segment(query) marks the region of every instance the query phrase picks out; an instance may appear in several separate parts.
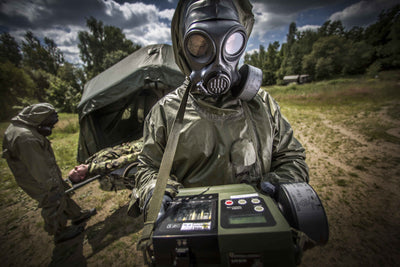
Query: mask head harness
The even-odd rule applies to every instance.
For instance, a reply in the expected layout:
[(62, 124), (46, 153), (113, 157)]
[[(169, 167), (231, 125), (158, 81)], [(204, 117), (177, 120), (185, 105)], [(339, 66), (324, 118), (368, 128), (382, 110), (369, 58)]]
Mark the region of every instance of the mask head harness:
[[(253, 72), (245, 71), (238, 71), (237, 67), (240, 59), (245, 50), (248, 39), (245, 28), (241, 25), (237, 11), (234, 5), (231, 1), (198, 1), (187, 6), (184, 22), (185, 31), (184, 38), (184, 54), (192, 70), (190, 77), (192, 82), (200, 92), (206, 95), (215, 96), (223, 95), (231, 89), (234, 96), (240, 97), (241, 91), (245, 88), (238, 88), (239, 85), (243, 86), (246, 82), (241, 81), (249, 78), (248, 74)], [(252, 98), (258, 91), (260, 84), (253, 86), (258, 87), (255, 92), (250, 94)], [(241, 74), (248, 75), (243, 78)]]

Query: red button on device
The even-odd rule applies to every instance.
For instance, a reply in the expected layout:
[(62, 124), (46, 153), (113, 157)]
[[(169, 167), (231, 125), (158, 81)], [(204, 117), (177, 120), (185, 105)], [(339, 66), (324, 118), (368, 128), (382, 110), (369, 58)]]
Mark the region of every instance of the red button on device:
[(233, 205), (233, 201), (231, 200), (226, 200), (225, 203), (225, 205), (229, 205), (227, 206)]

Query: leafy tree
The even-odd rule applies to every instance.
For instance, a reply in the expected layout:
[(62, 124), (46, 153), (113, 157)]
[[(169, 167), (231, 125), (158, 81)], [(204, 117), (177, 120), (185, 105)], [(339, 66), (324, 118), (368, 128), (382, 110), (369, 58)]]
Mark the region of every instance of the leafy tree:
[(81, 93), (69, 83), (65, 80), (61, 79), (57, 76), (51, 75), (49, 78), (49, 87), (46, 91), (46, 97), (47, 101), (53, 104), (59, 111), (64, 112), (77, 112), (77, 105), (81, 97)]
[(355, 42), (347, 41), (345, 50), (347, 50), (346, 55), (343, 59), (343, 71), (342, 69), (343, 74), (360, 74), (364, 73), (368, 66), (372, 63), (374, 51), (373, 47), (364, 41)]
[(287, 47), (289, 52), (291, 48), (294, 43), (295, 43), (296, 39), (297, 31), (297, 27), (295, 22), (292, 22), (289, 26), (289, 30), (287, 36)]
[(355, 42), (359, 42), (363, 40), (364, 40), (364, 28), (357, 26), (355, 26), (348, 31), (345, 34), (346, 39), (351, 40)]
[(49, 86), (49, 79), (51, 74), (41, 69), (32, 69), (27, 67), (23, 67), (24, 71), (29, 75), (34, 83), (34, 89), (33, 94), (34, 98), (38, 100), (40, 102), (46, 101), (46, 90)]
[(26, 105), (33, 101), (34, 97), (33, 93), (34, 91), (35, 85), (29, 75), (25, 73), (23, 69), (17, 67), (12, 63), (9, 60), (4, 63), (0, 63), (0, 103), (1, 109), (0, 116), (0, 120), (10, 119), (9, 118), (15, 115), (14, 107), (18, 107)]
[(48, 87), (46, 91), (46, 100), (54, 105), (59, 111), (66, 112), (77, 112), (77, 104), (79, 103), (83, 89), (84, 82), (82, 79), (83, 74), (81, 69), (76, 67), (70, 63), (66, 62), (58, 69), (57, 75), (48, 75)]
[(266, 85), (271, 85), (275, 84), (277, 80), (277, 76), (276, 73), (279, 68), (281, 64), (281, 59), (279, 55), (279, 51), (278, 50), (280, 46), (279, 42), (275, 41), (274, 43), (270, 43), (267, 50), (266, 57), (266, 62), (263, 71), (263, 84)]
[(83, 90), (83, 86), (85, 82), (86, 81), (82, 80), (83, 72), (82, 74), (82, 69), (76, 67), (72, 64), (68, 62), (66, 62), (58, 69), (57, 76), (57, 77), (61, 79), (66, 82), (76, 90), (76, 92), (79, 92)]
[(278, 55), (279, 42), (275, 42), (268, 45), (268, 50), (266, 51), (264, 46), (262, 45), (259, 46), (259, 50), (254, 52), (251, 54), (246, 53), (244, 63), (249, 64), (261, 69), (263, 72), (263, 80), (262, 85), (270, 85), (276, 83), (276, 71), (280, 65), (280, 59)]
[(122, 55), (128, 55), (139, 49), (140, 45), (134, 43), (127, 39), (120, 28), (108, 25), (104, 26), (102, 21), (98, 21), (93, 16), (87, 19), (86, 24), (89, 29), (89, 32), (85, 31), (80, 31), (78, 34), (79, 41), (78, 46), (80, 50), (80, 56), (85, 65), (85, 71), (88, 78), (89, 79), (95, 76), (110, 66), (121, 60)]
[(378, 17), (378, 21), (365, 29), (365, 38), (366, 42), (374, 46), (379, 46), (387, 44), (391, 39), (390, 35), (392, 30), (392, 25), (398, 23), (399, 19), (400, 5), (397, 5), (392, 8), (388, 10), (383, 10)]
[(288, 72), (292, 74), (301, 74), (302, 72), (302, 61), (303, 55), (301, 45), (299, 42), (297, 42), (293, 44), (290, 50), (290, 52), (291, 56), (288, 59), (288, 64), (289, 64), (288, 68)]
[(344, 27), (341, 21), (333, 21), (328, 20), (318, 29), (318, 33), (319, 37), (324, 37), (331, 36), (333, 35), (342, 37), (345, 33)]
[(273, 42), (275, 43), (270, 43), (267, 50), (267, 60), (266, 65), (271, 69), (275, 71), (279, 68), (281, 63), (281, 59), (279, 55), (279, 49), (280, 45), (278, 41)]
[(310, 53), (311, 54), (308, 54), (303, 57), (302, 66), (304, 72), (308, 74), (312, 77), (315, 77), (315, 73), (317, 60), (315, 56)]
[(123, 59), (129, 55), (128, 52), (120, 50), (116, 50), (118, 51), (113, 51), (107, 54), (103, 60), (102, 68), (105, 69), (109, 68), (110, 67)]
[(315, 68), (315, 77), (318, 79), (323, 79), (332, 77), (332, 75), (334, 71), (334, 66), (333, 61), (331, 57), (323, 58), (325, 57), (321, 57), (317, 59), (317, 60)]
[(15, 65), (16, 66), (20, 66), (20, 63), (22, 59), (22, 57), (20, 53), (20, 48), (18, 44), (12, 36), (8, 33), (2, 33), (0, 36), (0, 62), (4, 62), (9, 61)]
[[(391, 9), (384, 11), (380, 14), (378, 22), (376, 24), (372, 25), (366, 29), (366, 32), (370, 34), (376, 34), (381, 38), (378, 40), (372, 36), (368, 36), (367, 41), (371, 43), (375, 44), (376, 50), (376, 57), (380, 62), (383, 69), (391, 69), (400, 67), (400, 5), (396, 5)], [(379, 30), (379, 33), (375, 32)]]
[(246, 53), (245, 56), (244, 62), (247, 64), (249, 64), (261, 69), (264, 67), (266, 58), (265, 57), (265, 47), (262, 45), (260, 45), (258, 51), (255, 51), (251, 54)]
[[(346, 40), (342, 37), (333, 35), (325, 37), (319, 39), (314, 43), (312, 52), (303, 58), (303, 68), (308, 74), (313, 75), (318, 79), (328, 78), (334, 75), (341, 74), (344, 63), (344, 59), (346, 56), (346, 46), (345, 48)], [(323, 68), (320, 71), (319, 68)]]
[(58, 49), (56, 44), (52, 39), (45, 37), (43, 45), (38, 38), (34, 36), (32, 32), (28, 31), (24, 36), (25, 40), (22, 43), (23, 63), (25, 66), (35, 70), (40, 69), (51, 74), (56, 75), (59, 66), (64, 62), (64, 58), (62, 52)]

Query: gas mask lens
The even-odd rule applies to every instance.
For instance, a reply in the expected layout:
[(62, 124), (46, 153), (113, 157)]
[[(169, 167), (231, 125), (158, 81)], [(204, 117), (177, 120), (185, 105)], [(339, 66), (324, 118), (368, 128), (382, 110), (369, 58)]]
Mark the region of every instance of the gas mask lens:
[(188, 51), (194, 56), (197, 57), (201, 57), (207, 54), (207, 52), (210, 46), (208, 38), (205, 37), (205, 36), (198, 34), (194, 34), (189, 37), (187, 44)]
[(244, 45), (245, 40), (243, 35), (237, 31), (229, 36), (225, 44), (225, 45), (224, 49), (226, 54), (230, 56), (236, 55), (237, 53), (241, 51), (241, 50)]

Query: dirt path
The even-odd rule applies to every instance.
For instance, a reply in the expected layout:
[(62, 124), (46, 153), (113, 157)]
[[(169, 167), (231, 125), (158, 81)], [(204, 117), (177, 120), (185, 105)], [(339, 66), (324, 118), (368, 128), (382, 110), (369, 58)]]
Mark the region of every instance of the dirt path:
[[(319, 194), (327, 212), (330, 228), (330, 240), (326, 246), (314, 248), (304, 253), (302, 266), (396, 266), (400, 261), (400, 188), (400, 142), (393, 143), (378, 139), (371, 141), (357, 130), (356, 126), (342, 123), (329, 115), (315, 115), (302, 110), (313, 119), (293, 123), (296, 135), (306, 148), (310, 170), (311, 184)], [(3, 266), (60, 266), (67, 264), (71, 266), (141, 266), (143, 262), (140, 254), (136, 250), (136, 243), (142, 224), (143, 218), (134, 219), (126, 216), (127, 202), (130, 192), (126, 190), (111, 192), (100, 189), (97, 181), (77, 191), (73, 198), (85, 208), (97, 207), (99, 213), (87, 223), (85, 234), (75, 239), (55, 247), (51, 238), (43, 230), (43, 223), (35, 203), (20, 190), (12, 193), (12, 200), (3, 205), (0, 220), (0, 258)], [(387, 109), (381, 109), (378, 116), (394, 125), (393, 129), (400, 129), (400, 122), (387, 117)]]
[[(396, 266), (400, 260), (400, 214), (397, 209), (400, 205), (400, 145), (379, 140), (368, 142), (366, 137), (357, 132), (342, 125), (331, 121), (324, 116), (320, 115), (320, 127), (325, 127), (326, 136), (320, 137), (324, 140), (328, 140), (328, 144), (309, 132), (319, 126), (300, 126), (299, 138), (306, 147), (312, 177), (311, 184), (319, 193), (325, 206), (330, 226), (330, 241), (326, 246), (314, 248), (313, 250), (305, 252), (302, 266)], [(326, 149), (333, 144), (337, 148)], [(398, 121), (391, 121), (397, 125), (400, 125)], [(387, 115), (381, 117), (387, 119)]]

